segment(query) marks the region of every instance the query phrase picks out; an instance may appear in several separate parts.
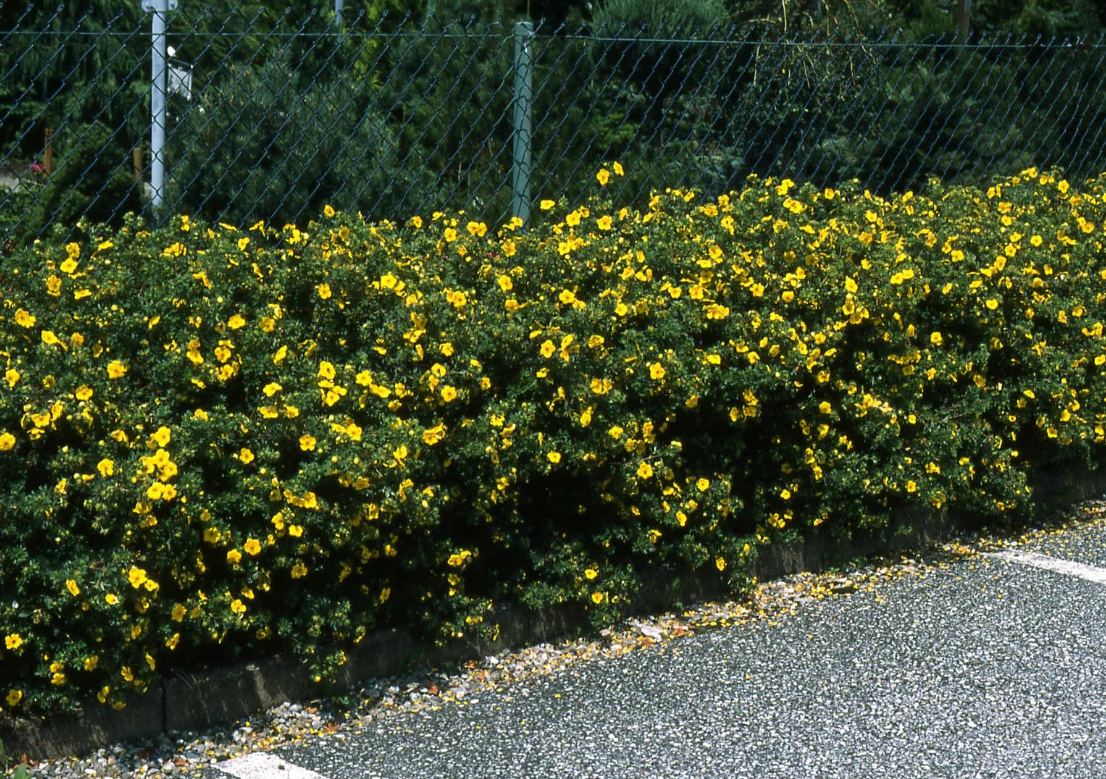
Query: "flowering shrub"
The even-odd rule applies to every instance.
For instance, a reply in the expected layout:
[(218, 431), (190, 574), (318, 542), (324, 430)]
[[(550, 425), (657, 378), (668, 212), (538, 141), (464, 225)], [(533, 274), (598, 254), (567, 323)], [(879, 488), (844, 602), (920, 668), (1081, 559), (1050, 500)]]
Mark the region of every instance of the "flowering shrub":
[[(205, 225), (180, 216), (158, 231), (133, 220), (115, 233), (84, 224), (70, 244), (42, 241), (8, 259), (0, 275), (0, 481), (5, 509), (0, 529), (0, 703), (16, 712), (50, 710), (90, 694), (113, 706), (173, 665), (291, 647), (324, 675), (373, 627), (415, 622), (442, 639), (496, 628), (484, 620), (496, 600), (579, 604), (604, 621), (624, 610), (643, 582), (701, 569), (740, 589), (758, 544), (799, 532), (894, 531), (896, 515), (911, 507), (965, 510), (985, 519), (1025, 516), (1031, 507), (1030, 474), (1043, 467), (1093, 467), (1105, 439), (1102, 224), (1106, 223), (1106, 178), (1077, 191), (1052, 176), (1028, 172), (985, 190), (940, 187), (883, 201), (864, 192), (797, 189), (790, 181), (751, 180), (744, 191), (703, 204), (690, 192), (658, 193), (644, 212), (614, 206), (599, 195), (575, 209), (542, 200), (543, 225), (523, 233), (514, 222), (497, 231), (454, 213), (374, 225), (330, 209), (306, 227)], [(601, 185), (623, 172), (618, 165), (598, 172)]]

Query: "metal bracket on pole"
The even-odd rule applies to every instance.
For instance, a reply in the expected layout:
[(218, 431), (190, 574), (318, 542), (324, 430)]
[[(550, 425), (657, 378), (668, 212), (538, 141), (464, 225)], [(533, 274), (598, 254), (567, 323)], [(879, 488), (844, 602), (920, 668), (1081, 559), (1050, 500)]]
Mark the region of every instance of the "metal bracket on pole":
[(521, 21), (514, 26), (514, 86), (512, 120), (512, 189), (511, 216), (520, 218), (525, 226), (530, 218), (531, 199), (532, 131), (532, 75), (533, 65), (531, 47), (535, 29), (530, 21)]
[(152, 192), (151, 203), (154, 210), (159, 210), (163, 203), (165, 162), (164, 155), (167, 111), (166, 96), (167, 63), (166, 50), (166, 14), (177, 9), (179, 0), (141, 0), (141, 6), (144, 11), (152, 13), (151, 40), (151, 185)]

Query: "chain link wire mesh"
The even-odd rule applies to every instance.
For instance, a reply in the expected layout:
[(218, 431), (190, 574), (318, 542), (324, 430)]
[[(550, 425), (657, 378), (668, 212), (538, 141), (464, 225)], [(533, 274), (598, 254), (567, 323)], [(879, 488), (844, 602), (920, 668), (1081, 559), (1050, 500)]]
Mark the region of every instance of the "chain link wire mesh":
[[(475, 22), (351, 19), (341, 29), (321, 14), (270, 16), (217, 15), (182, 5), (167, 17), (171, 58), (164, 208), (157, 214), (150, 207), (150, 17), (138, 13), (109, 20), (57, 15), (30, 29), (26, 13), (0, 30), (0, 246), (9, 249), (80, 218), (118, 223), (126, 212), (144, 213), (153, 220), (175, 212), (231, 223), (287, 223), (314, 217), (327, 204), (375, 219), (398, 219), (450, 208), (496, 223), (510, 218), (511, 200), (518, 37), (513, 27)], [(628, 175), (611, 180), (615, 202), (641, 202), (665, 187), (700, 190), (708, 198), (739, 187), (750, 173), (830, 186), (853, 180), (877, 194), (920, 188), (933, 175), (948, 183), (981, 183), (1033, 166), (1060, 169), (1073, 180), (1106, 170), (1106, 42), (1002, 37), (984, 40), (803, 39), (757, 30), (553, 30), (539, 26), (525, 38), (532, 85), (528, 99), (531, 168), (525, 172), (533, 199), (577, 200), (591, 184), (600, 164), (620, 159)]]

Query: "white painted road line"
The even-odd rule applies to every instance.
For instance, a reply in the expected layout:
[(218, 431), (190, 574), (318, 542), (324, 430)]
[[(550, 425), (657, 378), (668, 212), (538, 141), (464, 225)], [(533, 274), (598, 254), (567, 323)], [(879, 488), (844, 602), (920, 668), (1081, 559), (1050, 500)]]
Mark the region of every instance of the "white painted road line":
[(1037, 553), (1006, 550), (987, 554), (990, 556), (1021, 564), (1080, 578), (1102, 584), (1106, 584), (1106, 569), (1051, 557)]
[(282, 760), (274, 755), (266, 753), (253, 753), (216, 764), (214, 768), (241, 779), (327, 779), (321, 775)]

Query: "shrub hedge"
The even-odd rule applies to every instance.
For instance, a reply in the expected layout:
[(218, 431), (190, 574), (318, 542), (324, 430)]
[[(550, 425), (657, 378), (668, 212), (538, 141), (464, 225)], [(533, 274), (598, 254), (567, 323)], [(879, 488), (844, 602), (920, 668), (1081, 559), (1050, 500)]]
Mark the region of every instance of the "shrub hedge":
[[(740, 590), (758, 544), (794, 534), (892, 530), (909, 507), (965, 510), (988, 520), (1029, 515), (1031, 473), (1045, 467), (1094, 468), (1106, 437), (1103, 226), (1106, 222), (1106, 177), (1075, 187), (1031, 169), (984, 190), (940, 186), (883, 200), (859, 190), (818, 191), (785, 181), (751, 179), (743, 191), (703, 204), (690, 192), (657, 193), (645, 211), (618, 208), (598, 186), (585, 206), (541, 201), (537, 227), (490, 229), (459, 212), (374, 224), (331, 209), (304, 227), (206, 225), (181, 216), (159, 230), (132, 218), (118, 231), (81, 223), (76, 241), (43, 240), (7, 259), (0, 273), (0, 483), (4, 508), (0, 531), (0, 705), (18, 714), (52, 711), (90, 695), (117, 707), (171, 666), (290, 648), (308, 658), (321, 678), (373, 627), (416, 623), (441, 640), (496, 628), (484, 620), (492, 602), (577, 603), (603, 622), (624, 611), (643, 582), (700, 569)], [(623, 173), (612, 164), (597, 173), (601, 185)]]

